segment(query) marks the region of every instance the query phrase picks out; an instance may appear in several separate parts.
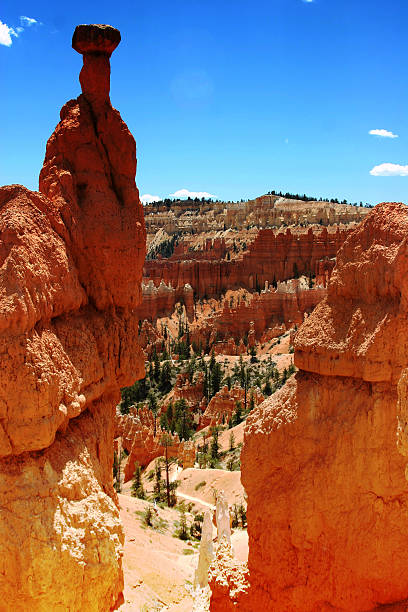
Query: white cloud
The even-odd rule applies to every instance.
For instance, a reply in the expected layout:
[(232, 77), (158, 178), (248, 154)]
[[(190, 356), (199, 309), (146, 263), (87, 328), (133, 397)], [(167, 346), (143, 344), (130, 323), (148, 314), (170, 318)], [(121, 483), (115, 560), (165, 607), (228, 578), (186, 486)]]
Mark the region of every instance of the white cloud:
[(43, 25), (35, 19), (30, 17), (24, 16), (20, 16), (20, 25), (15, 28), (9, 26), (1, 21), (0, 22), (0, 45), (8, 46), (8, 47), (12, 45), (12, 36), (17, 37), (23, 32), (25, 27), (30, 27), (36, 24)]
[(369, 131), (369, 134), (381, 137), (390, 138), (398, 138), (398, 135), (394, 134), (390, 131), (383, 129), (374, 129)]
[(373, 176), (408, 176), (408, 165), (403, 166), (398, 164), (388, 163), (384, 163), (374, 167), (369, 173)]
[(200, 192), (190, 191), (186, 189), (180, 189), (171, 194), (169, 194), (169, 197), (180, 198), (192, 198), (190, 199), (199, 198), (215, 198), (215, 196), (207, 192)]
[(36, 19), (25, 16), (20, 16), (20, 21), (22, 26), (29, 27), (33, 25), (38, 23), (38, 21)]
[(14, 29), (1, 21), (0, 22), (0, 45), (8, 46), (8, 47), (12, 45), (12, 38), (10, 37), (14, 36), (17, 38), (18, 34)]
[(161, 201), (162, 199), (161, 197), (149, 194), (143, 194), (140, 199), (143, 204), (149, 204), (153, 202)]
[(303, 0), (303, 2), (307, 3), (311, 3), (315, 0)]

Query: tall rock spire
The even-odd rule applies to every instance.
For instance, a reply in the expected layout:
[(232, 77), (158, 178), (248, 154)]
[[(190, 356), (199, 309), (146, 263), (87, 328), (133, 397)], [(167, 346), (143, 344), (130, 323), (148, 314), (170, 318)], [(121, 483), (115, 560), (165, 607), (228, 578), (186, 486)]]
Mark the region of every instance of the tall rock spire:
[(121, 36), (119, 30), (108, 25), (94, 24), (89, 25), (78, 25), (75, 30), (72, 41), (72, 47), (79, 53), (83, 55), (83, 66), (79, 78), (83, 94), (91, 104), (98, 104), (106, 102), (110, 102), (109, 98), (110, 86), (110, 57), (113, 52), (121, 41)]

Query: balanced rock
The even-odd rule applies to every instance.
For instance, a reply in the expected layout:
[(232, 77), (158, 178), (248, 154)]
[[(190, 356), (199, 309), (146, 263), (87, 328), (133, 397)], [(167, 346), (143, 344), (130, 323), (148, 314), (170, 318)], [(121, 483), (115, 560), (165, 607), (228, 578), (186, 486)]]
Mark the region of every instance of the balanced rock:
[(79, 53), (83, 55), (83, 67), (80, 73), (80, 82), (82, 90), (88, 101), (94, 104), (100, 104), (109, 101), (110, 81), (110, 63), (109, 59), (112, 53), (121, 41), (120, 31), (108, 25), (91, 24), (93, 25), (80, 25), (76, 27), (72, 41), (72, 47)]
[[(123, 589), (123, 535), (112, 478), (114, 407), (120, 398), (120, 389), (144, 375), (144, 360), (137, 342), (138, 321), (135, 309), (140, 300), (140, 288), (145, 249), (145, 234), (142, 208), (135, 183), (136, 151), (134, 139), (116, 111), (108, 103), (109, 91), (105, 77), (92, 68), (95, 88), (104, 92), (104, 109), (88, 91), (63, 107), (60, 122), (49, 140), (40, 179), (40, 194), (16, 185), (0, 188), (0, 351), (2, 356), (0, 375), (0, 606), (3, 612), (62, 610), (98, 612), (114, 608)], [(113, 41), (100, 56), (109, 70), (109, 50), (113, 50)]]
[(72, 46), (78, 53), (83, 54), (91, 53), (111, 55), (121, 41), (121, 36), (119, 30), (109, 25), (99, 24), (94, 24), (86, 25), (82, 24), (77, 26), (74, 32), (72, 42)]

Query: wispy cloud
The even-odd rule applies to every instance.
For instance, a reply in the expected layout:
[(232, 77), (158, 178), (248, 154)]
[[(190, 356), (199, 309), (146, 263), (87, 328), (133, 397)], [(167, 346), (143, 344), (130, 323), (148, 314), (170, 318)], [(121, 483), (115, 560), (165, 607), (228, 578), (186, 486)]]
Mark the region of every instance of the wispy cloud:
[(171, 194), (169, 194), (169, 197), (180, 198), (215, 198), (215, 196), (205, 191), (201, 192), (190, 191), (186, 189), (180, 189)]
[(143, 194), (140, 199), (143, 204), (148, 204), (162, 200), (162, 198), (161, 197), (149, 194)]
[(36, 19), (26, 16), (20, 16), (20, 22), (23, 27), (29, 27), (35, 24), (36, 24), (40, 23)]
[(8, 47), (12, 45), (12, 36), (18, 37), (18, 33), (15, 29), (0, 21), (0, 45), (6, 46)]
[(303, 2), (307, 3), (311, 3), (315, 0), (303, 0)]
[(390, 163), (384, 163), (374, 167), (369, 173), (373, 176), (408, 176), (408, 165), (402, 165)]
[(386, 138), (398, 138), (398, 135), (395, 134), (390, 131), (383, 129), (373, 129), (369, 131), (369, 135), (373, 135)]
[(11, 37), (19, 37), (20, 34), (24, 32), (24, 29), (30, 27), (34, 25), (43, 25), (38, 20), (31, 17), (25, 16), (20, 16), (20, 25), (14, 28), (0, 21), (0, 45), (10, 47), (13, 41)]

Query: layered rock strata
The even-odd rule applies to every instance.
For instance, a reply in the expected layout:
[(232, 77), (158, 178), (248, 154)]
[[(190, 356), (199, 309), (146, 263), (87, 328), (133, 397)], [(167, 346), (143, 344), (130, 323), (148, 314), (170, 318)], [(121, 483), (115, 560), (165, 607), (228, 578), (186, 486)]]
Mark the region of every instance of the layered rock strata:
[(74, 32), (73, 47), (83, 55), (84, 65), (80, 76), (83, 94), (67, 103), (61, 110), (61, 120), (48, 142), (38, 194), (17, 185), (0, 189), (0, 341), (2, 356), (0, 379), (0, 592), (3, 611), (84, 610), (90, 611), (109, 610), (116, 603), (124, 585), (121, 564), (123, 537), (112, 481), (113, 407), (119, 399), (119, 388), (143, 376), (143, 357), (136, 341), (138, 324), (135, 308), (138, 304), (145, 249), (143, 213), (135, 183), (136, 151), (134, 139), (109, 100), (110, 55), (121, 39), (118, 31), (109, 26), (81, 26)]
[[(406, 454), (406, 381), (408, 329), (407, 237), (408, 231), (408, 209), (400, 204), (381, 204), (346, 241), (337, 256), (337, 264), (328, 287), (328, 294), (295, 335), (295, 363), (300, 370), (283, 388), (254, 410), (248, 417), (242, 454), (242, 480), (248, 495), (249, 568), (250, 586), (247, 598), (234, 607), (239, 610), (257, 609), (306, 612), (331, 610), (362, 611), (405, 600), (408, 596), (407, 564), (408, 560), (408, 485), (405, 476), (406, 459), (397, 449), (397, 429), (400, 450)], [(211, 610), (227, 609), (214, 600)]]
[[(238, 355), (247, 351), (246, 347), (235, 343), (234, 340), (241, 340), (246, 334), (248, 338), (248, 345), (253, 346), (257, 340), (275, 337), (289, 328), (302, 324), (306, 315), (310, 314), (316, 306), (326, 295), (327, 291), (325, 287), (317, 285), (310, 288), (307, 279), (303, 277), (299, 279), (292, 279), (286, 282), (278, 283), (276, 290), (267, 283), (265, 289), (258, 294), (245, 294), (238, 298), (238, 302), (230, 291), (223, 301), (209, 314), (205, 316), (198, 314), (196, 319), (189, 327), (191, 340), (197, 345), (213, 347), (216, 353)], [(217, 349), (217, 342), (222, 345)]]
[(214, 259), (211, 251), (184, 253), (182, 257), (177, 253), (167, 259), (158, 259), (146, 261), (144, 271), (145, 282), (152, 280), (157, 288), (161, 281), (177, 289), (189, 284), (197, 297), (216, 297), (229, 289), (241, 287), (251, 290), (264, 287), (265, 282), (283, 281), (302, 274), (314, 274), (318, 271), (319, 261), (333, 258), (351, 230), (338, 228), (337, 231), (328, 231), (326, 227), (319, 231), (310, 230), (296, 233), (288, 229), (284, 232), (277, 232), (272, 229), (260, 230), (255, 239), (236, 259)]
[(173, 312), (177, 303), (182, 302), (185, 306), (188, 319), (191, 320), (194, 315), (194, 294), (191, 286), (187, 284), (177, 290), (161, 281), (157, 288), (154, 284), (152, 280), (147, 283), (142, 283), (142, 301), (138, 309), (138, 315), (140, 320), (147, 320), (154, 322), (161, 317), (167, 316)]

